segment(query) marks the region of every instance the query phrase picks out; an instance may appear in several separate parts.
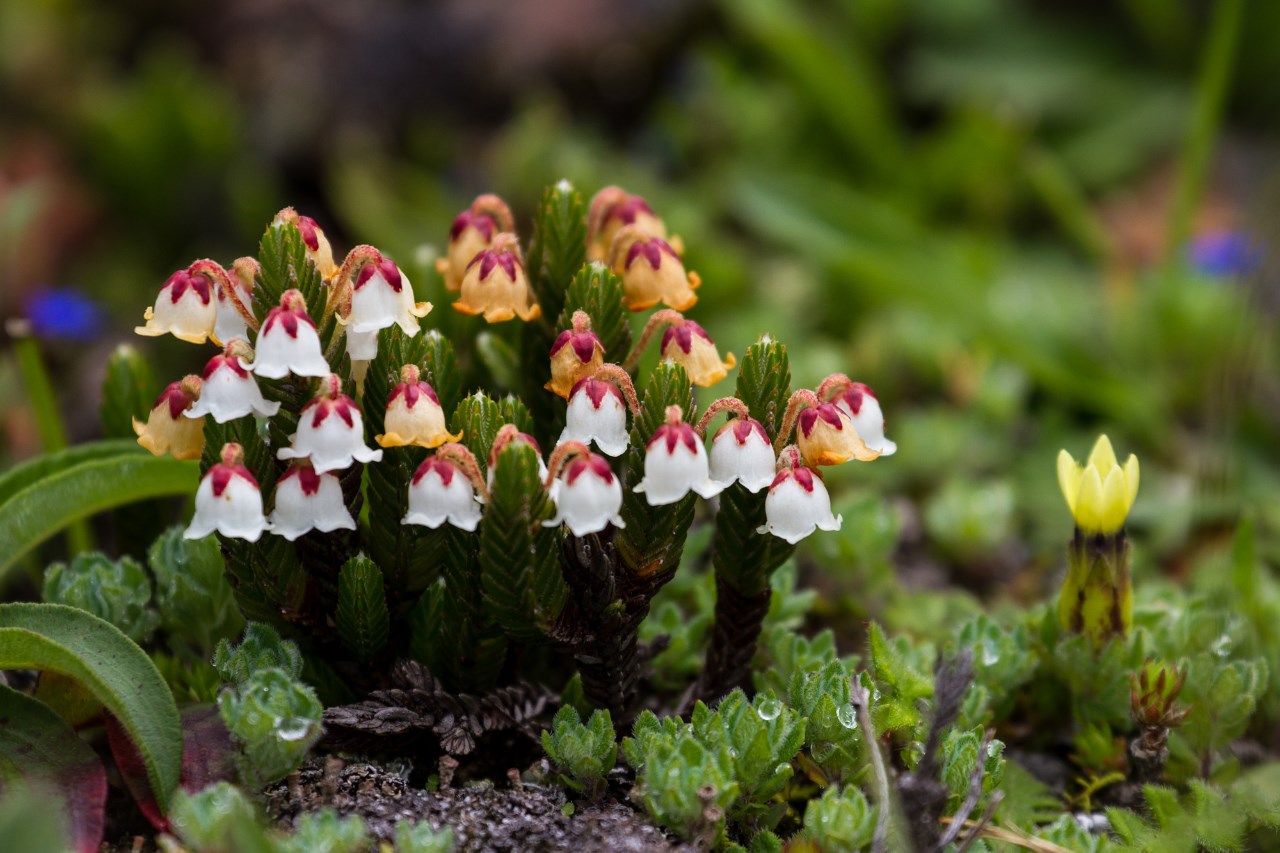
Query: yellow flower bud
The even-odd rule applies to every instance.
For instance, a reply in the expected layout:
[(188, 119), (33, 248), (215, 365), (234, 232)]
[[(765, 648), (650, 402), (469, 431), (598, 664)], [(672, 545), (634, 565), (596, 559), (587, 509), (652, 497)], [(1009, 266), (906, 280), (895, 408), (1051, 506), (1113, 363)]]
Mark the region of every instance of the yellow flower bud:
[(1122, 528), (1137, 494), (1139, 483), (1139, 464), (1136, 456), (1130, 454), (1123, 467), (1119, 465), (1108, 436), (1102, 435), (1097, 441), (1085, 465), (1079, 463), (1064, 449), (1059, 453), (1057, 465), (1059, 484), (1078, 528), (1086, 534), (1112, 534)]

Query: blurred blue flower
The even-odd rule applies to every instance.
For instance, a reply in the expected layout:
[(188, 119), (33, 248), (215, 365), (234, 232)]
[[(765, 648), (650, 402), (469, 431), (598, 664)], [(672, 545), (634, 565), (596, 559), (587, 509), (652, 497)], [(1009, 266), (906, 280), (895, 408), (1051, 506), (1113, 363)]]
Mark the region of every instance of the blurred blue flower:
[(88, 341), (96, 337), (104, 326), (105, 312), (100, 304), (76, 288), (47, 288), (32, 293), (25, 303), (25, 314), (36, 337), (48, 340)]
[(1189, 261), (1197, 271), (1213, 277), (1231, 277), (1245, 275), (1255, 271), (1261, 266), (1264, 257), (1262, 248), (1245, 233), (1240, 231), (1222, 231), (1204, 234), (1193, 238), (1188, 248)]

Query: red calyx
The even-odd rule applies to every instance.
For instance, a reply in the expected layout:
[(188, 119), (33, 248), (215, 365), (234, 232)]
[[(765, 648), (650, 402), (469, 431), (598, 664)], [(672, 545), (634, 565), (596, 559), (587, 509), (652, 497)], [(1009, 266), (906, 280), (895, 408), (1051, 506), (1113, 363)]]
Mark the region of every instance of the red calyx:
[(799, 425), (805, 436), (809, 437), (819, 418), (837, 430), (843, 430), (843, 423), (840, 412), (833, 403), (826, 402), (814, 407), (805, 408), (799, 415)]
[(649, 264), (654, 271), (660, 268), (663, 253), (678, 261), (678, 256), (670, 245), (660, 238), (653, 237), (645, 240), (638, 240), (631, 245), (628, 250), (624, 268), (629, 268), (638, 257), (643, 257)]
[(665, 440), (667, 452), (671, 455), (681, 441), (690, 452), (696, 454), (698, 443), (698, 439), (696, 433), (690, 424), (684, 422), (676, 424), (663, 424), (657, 429), (645, 449), (650, 449), (660, 441)]
[(355, 287), (357, 289), (361, 288), (372, 278), (375, 273), (381, 273), (383, 278), (394, 291), (398, 293), (402, 290), (402, 276), (397, 266), (391, 260), (381, 256), (376, 263), (371, 261), (362, 266), (357, 276)]
[(595, 333), (590, 331), (576, 332), (572, 330), (565, 330), (559, 334), (550, 351), (550, 355), (554, 356), (567, 345), (571, 345), (580, 362), (585, 363), (590, 362), (596, 347), (600, 347), (602, 353), (604, 348), (601, 341)]
[(331, 412), (335, 412), (346, 423), (349, 428), (354, 428), (354, 413), (356, 409), (354, 402), (348, 397), (343, 394), (333, 398), (319, 397), (313, 399), (303, 410), (304, 414), (308, 409), (315, 407), (311, 426), (318, 429)]
[(176, 304), (188, 289), (194, 291), (200, 298), (203, 304), (209, 304), (212, 297), (213, 289), (212, 282), (202, 274), (192, 274), (185, 270), (179, 270), (171, 275), (166, 281), (162, 289), (166, 288), (170, 289), (170, 296), (172, 303)]
[(244, 465), (228, 465), (224, 463), (218, 463), (211, 468), (209, 475), (212, 479), (212, 489), (214, 497), (220, 497), (226, 490), (233, 476), (239, 476), (244, 478), (256, 488), (258, 488), (258, 483), (250, 471)]
[(607, 461), (602, 457), (596, 454), (589, 454), (585, 456), (579, 456), (573, 459), (569, 464), (564, 478), (567, 484), (571, 485), (584, 473), (590, 471), (607, 484), (612, 483), (614, 475)]
[(793, 468), (785, 468), (778, 472), (770, 487), (771, 491), (775, 489), (788, 478), (792, 478), (807, 492), (813, 492), (814, 486), (814, 472), (806, 467), (800, 466)]
[(612, 383), (587, 377), (579, 380), (573, 387), (570, 394), (571, 398), (580, 391), (586, 393), (594, 408), (599, 409), (605, 397), (610, 394), (622, 400), (621, 393)]
[(456, 466), (446, 460), (441, 459), (435, 456), (430, 456), (419, 467), (415, 473), (412, 481), (414, 485), (420, 482), (431, 470), (436, 472), (444, 486), (449, 486), (456, 471)]
[(608, 218), (615, 218), (626, 224), (633, 224), (641, 213), (653, 216), (653, 211), (644, 198), (636, 195), (631, 195), (625, 201), (610, 208), (607, 214)]
[(399, 383), (393, 390), (388, 405), (398, 397), (403, 396), (407, 407), (411, 409), (415, 406), (420, 397), (426, 397), (439, 406), (440, 401), (433, 387), (425, 381), (419, 381), (411, 383)]
[(313, 218), (306, 216), (298, 216), (295, 224), (300, 232), (306, 246), (312, 251), (318, 251), (319, 247), (318, 225)]
[(486, 241), (491, 241), (497, 228), (495, 221), (487, 214), (477, 213), (467, 210), (460, 213), (454, 220), (449, 233), (450, 241), (456, 241), (468, 226), (473, 227), (480, 231)]
[(239, 359), (233, 356), (228, 356), (224, 354), (219, 354), (211, 358), (207, 363), (201, 375), (202, 379), (207, 381), (217, 370), (224, 367), (228, 368), (241, 378), (248, 378), (248, 371), (240, 365)]
[(194, 402), (194, 398), (182, 389), (183, 381), (179, 380), (168, 385), (157, 398), (152, 408), (155, 409), (167, 403), (170, 416), (173, 420), (177, 420), (188, 407)]
[(674, 341), (686, 355), (691, 353), (694, 335), (700, 337), (709, 343), (713, 343), (709, 335), (700, 324), (686, 319), (681, 324), (669, 326), (664, 332), (660, 348), (665, 351), (670, 343)]
[(488, 278), (494, 267), (500, 265), (506, 273), (509, 279), (514, 281), (516, 277), (516, 266), (519, 261), (513, 252), (505, 251), (485, 250), (476, 255), (468, 266), (479, 264), (479, 275), (482, 280)]

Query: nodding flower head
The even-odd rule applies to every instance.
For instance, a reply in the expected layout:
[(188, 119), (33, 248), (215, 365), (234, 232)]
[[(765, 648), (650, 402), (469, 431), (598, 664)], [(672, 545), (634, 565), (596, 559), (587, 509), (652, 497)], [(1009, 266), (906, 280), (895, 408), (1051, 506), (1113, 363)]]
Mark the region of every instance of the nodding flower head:
[(384, 423), (384, 433), (375, 437), (375, 441), (382, 447), (394, 447), (414, 445), (430, 449), (461, 438), (461, 434), (452, 434), (448, 432), (439, 398), (431, 385), (420, 378), (418, 366), (410, 364), (401, 368), (401, 381), (393, 389), (388, 399)]
[(868, 448), (859, 436), (850, 417), (833, 403), (825, 402), (804, 408), (799, 414), (797, 426), (797, 443), (806, 465), (815, 466), (840, 464), (849, 460), (868, 461), (876, 459), (880, 454)]
[(339, 322), (346, 326), (348, 338), (348, 354), (355, 360), (372, 360), (377, 355), (377, 331), (397, 324), (407, 337), (414, 337), (419, 331), (419, 318), (426, 316), (432, 310), (429, 302), (415, 302), (411, 284), (394, 263), (372, 247), (367, 247), (368, 261), (361, 265), (352, 285), (349, 314), (345, 317), (338, 315)]
[(201, 376), (202, 386), (199, 398), (185, 414), (189, 419), (211, 415), (217, 423), (223, 423), (250, 415), (270, 417), (278, 413), (281, 403), (266, 401), (254, 378), (242, 360), (252, 357), (253, 351), (243, 339), (236, 338), (229, 341), (222, 352), (209, 360)]
[(255, 342), (255, 359), (250, 368), (257, 376), (274, 379), (283, 378), (291, 373), (296, 376), (322, 377), (329, 375), (330, 367), (324, 357), (315, 324), (307, 312), (301, 293), (297, 290), (286, 290), (281, 297), (280, 304), (269, 311)]
[(662, 356), (684, 367), (692, 383), (704, 387), (712, 386), (727, 376), (727, 371), (736, 365), (736, 360), (731, 352), (725, 360), (721, 361), (716, 345), (706, 331), (696, 322), (686, 319), (668, 327), (663, 334), (661, 345)]
[(328, 532), (340, 529), (355, 530), (357, 526), (345, 503), (340, 481), (334, 473), (317, 473), (305, 459), (295, 460), (288, 470), (276, 483), (273, 509), (268, 519), (271, 532), (292, 541), (312, 530)]
[(551, 367), (551, 379), (543, 387), (566, 399), (579, 381), (592, 375), (604, 362), (604, 347), (598, 336), (591, 329), (590, 317), (584, 312), (575, 310), (572, 321), (573, 328), (560, 332), (550, 351)]
[(461, 296), (452, 306), (461, 313), (473, 315), (480, 314), (490, 323), (506, 321), (517, 317), (526, 322), (541, 316), (541, 309), (534, 301), (517, 240), (514, 234), (498, 234), (490, 247), (476, 254), (466, 269), (460, 286)]
[(316, 395), (303, 408), (299, 417), (297, 431), (290, 439), (291, 446), (280, 448), (276, 454), (279, 459), (309, 458), (314, 469), (319, 473), (347, 468), (356, 461), (368, 463), (381, 460), (383, 451), (367, 448), (363, 441), (363, 420), (359, 409), (352, 399), (341, 392), (341, 378), (331, 373), (321, 383)]
[(555, 517), (544, 522), (544, 526), (551, 527), (565, 524), (573, 535), (579, 537), (602, 531), (610, 524), (619, 529), (625, 526), (620, 513), (623, 498), (620, 481), (613, 473), (606, 459), (593, 453), (586, 452), (575, 455), (563, 466), (551, 490), (551, 494), (556, 506)]
[(240, 444), (228, 443), (222, 449), (220, 462), (210, 467), (202, 479), (195, 496), (195, 515), (183, 535), (187, 539), (200, 539), (216, 531), (224, 536), (256, 542), (269, 527), (263, 512), (263, 503), (257, 482), (252, 474), (244, 465), (244, 455)]
[(1131, 454), (1121, 468), (1107, 435), (1098, 437), (1085, 465), (1078, 463), (1065, 449), (1060, 452), (1057, 465), (1059, 484), (1078, 528), (1085, 534), (1114, 534), (1122, 529), (1138, 492), (1139, 480), (1139, 465), (1137, 457)]
[(186, 342), (202, 344), (214, 334), (217, 312), (214, 282), (205, 274), (184, 269), (173, 273), (165, 282), (156, 298), (154, 305), (144, 312), (145, 326), (134, 327), (137, 334), (145, 336), (157, 336), (168, 334)]
[(591, 202), (588, 218), (588, 259), (601, 262), (606, 259), (613, 241), (620, 229), (629, 226), (634, 226), (645, 234), (665, 240), (668, 236), (665, 224), (655, 213), (644, 198), (630, 194), (615, 185), (600, 190)]
[(204, 417), (189, 412), (201, 396), (202, 386), (201, 377), (190, 375), (167, 386), (157, 398), (145, 424), (134, 418), (133, 428), (138, 437), (138, 443), (155, 455), (172, 454), (177, 460), (200, 459), (204, 444), (203, 435)]
[(493, 195), (485, 195), (477, 198), (468, 209), (458, 214), (450, 228), (448, 245), (445, 257), (437, 260), (436, 269), (443, 277), (446, 289), (451, 292), (459, 292), (467, 268), (476, 255), (492, 246), (496, 236), (500, 233), (512, 231), (513, 223), (510, 211), (505, 202)]
[(711, 479), (726, 487), (738, 481), (749, 491), (755, 493), (769, 486), (774, 481), (776, 461), (772, 445), (762, 425), (751, 417), (735, 417), (724, 424), (716, 433), (711, 443), (709, 468)]
[(757, 529), (758, 534), (770, 533), (794, 545), (818, 529), (832, 531), (841, 529), (842, 517), (833, 515), (829, 495), (818, 471), (802, 465), (794, 448), (786, 448), (781, 456), (780, 467), (769, 490), (765, 503), (766, 523)]
[(693, 292), (700, 284), (700, 279), (694, 273), (687, 273), (681, 260), (673, 247), (662, 238), (647, 235), (636, 226), (632, 225), (621, 228), (611, 243), (609, 265), (622, 280), (626, 307), (633, 311), (647, 310), (660, 302), (678, 311), (686, 310), (696, 304), (697, 298)]
[(890, 456), (896, 452), (896, 443), (888, 439), (885, 434), (885, 420), (880, 403), (871, 388), (863, 383), (850, 382), (831, 401), (850, 418), (858, 435), (870, 450), (882, 456)]
[(657, 429), (647, 445), (644, 466), (644, 477), (633, 491), (644, 494), (648, 503), (654, 506), (675, 503), (693, 491), (705, 498), (715, 497), (726, 485), (712, 480), (709, 471), (709, 461), (701, 439), (692, 426), (682, 420), (682, 411), (677, 405), (666, 409), (666, 422)]
[(451, 460), (437, 454), (429, 457), (421, 464), (413, 476), (408, 491), (408, 510), (401, 523), (438, 528), (446, 522), (465, 531), (475, 531), (481, 520), (480, 499), (466, 473)]
[(612, 383), (605, 379), (586, 378), (578, 381), (571, 391), (566, 412), (566, 424), (556, 444), (562, 444), (568, 441), (579, 441), (585, 444), (595, 443), (602, 452), (610, 456), (618, 456), (625, 452), (630, 441), (627, 425), (627, 406), (619, 389)]

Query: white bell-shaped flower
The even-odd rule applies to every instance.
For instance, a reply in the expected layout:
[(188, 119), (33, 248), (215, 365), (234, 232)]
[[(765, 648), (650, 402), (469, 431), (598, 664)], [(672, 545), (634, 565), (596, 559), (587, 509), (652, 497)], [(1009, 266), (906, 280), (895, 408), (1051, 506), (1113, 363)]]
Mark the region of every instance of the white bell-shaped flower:
[(317, 473), (307, 462), (299, 460), (276, 483), (273, 510), (268, 518), (271, 532), (292, 541), (313, 529), (322, 532), (329, 532), (340, 529), (356, 530), (356, 524), (345, 503), (340, 481), (334, 473)]
[(397, 324), (408, 337), (415, 336), (419, 331), (419, 319), (429, 313), (431, 305), (425, 302), (415, 303), (411, 284), (392, 261), (371, 249), (372, 259), (361, 267), (352, 288), (349, 315), (339, 318), (349, 331), (366, 335)]
[(591, 452), (570, 459), (549, 491), (556, 506), (556, 516), (542, 523), (548, 528), (564, 523), (574, 536), (583, 536), (601, 531), (611, 524), (617, 529), (625, 526), (620, 514), (623, 497), (620, 482), (604, 458)]
[(683, 421), (681, 408), (672, 405), (666, 409), (667, 422), (658, 427), (646, 447), (644, 476), (633, 491), (645, 494), (647, 502), (653, 507), (677, 502), (693, 491), (705, 498), (712, 498), (725, 488), (725, 484), (713, 481), (710, 476), (708, 457), (700, 438), (691, 425)]
[(216, 531), (225, 536), (256, 542), (269, 527), (263, 512), (263, 503), (257, 482), (250, 471), (244, 466), (244, 455), (240, 444), (229, 443), (223, 446), (220, 462), (210, 467), (199, 485), (195, 499), (195, 515), (183, 536), (187, 539), (200, 539)]
[(280, 304), (269, 311), (255, 342), (255, 360), (251, 366), (246, 364), (256, 375), (273, 379), (283, 378), (288, 375), (320, 377), (330, 374), (330, 367), (324, 357), (315, 324), (306, 312), (305, 303), (300, 292), (296, 290), (288, 290), (282, 294)]
[(273, 417), (280, 409), (280, 403), (265, 400), (254, 378), (241, 362), (245, 357), (252, 355), (252, 351), (244, 341), (237, 338), (229, 341), (222, 353), (211, 358), (202, 373), (202, 394), (185, 414), (188, 418), (195, 418), (210, 414), (218, 424), (250, 415)]
[(828, 492), (816, 469), (800, 466), (784, 468), (777, 473), (765, 501), (766, 523), (757, 529), (758, 534), (770, 533), (794, 545), (818, 529), (830, 531), (839, 530), (843, 517), (833, 515)]
[(417, 470), (410, 483), (408, 493), (408, 510), (401, 523), (421, 525), (431, 528), (438, 528), (447, 522), (465, 531), (475, 531), (481, 519), (480, 499), (467, 475), (454, 463), (436, 454), (427, 458)]
[(870, 450), (878, 452), (880, 456), (889, 456), (896, 452), (896, 443), (888, 439), (885, 434), (885, 421), (881, 406), (871, 388), (862, 383), (851, 383), (834, 401), (837, 407), (850, 417), (858, 435)]
[(319, 473), (347, 468), (356, 461), (367, 463), (382, 460), (382, 451), (369, 448), (364, 445), (363, 419), (359, 409), (352, 399), (341, 393), (341, 379), (335, 374), (330, 374), (322, 381), (316, 396), (301, 410), (297, 431), (290, 439), (291, 445), (276, 452), (279, 459), (310, 458), (312, 466)]
[(252, 290), (256, 264), (249, 263), (250, 259), (242, 259), (236, 263), (233, 275), (234, 298), (226, 292), (225, 282), (217, 286), (216, 313), (214, 337), (218, 343), (225, 344), (235, 338), (249, 339), (248, 323), (235, 304), (235, 298), (247, 309), (252, 300)]
[(711, 479), (727, 487), (737, 480), (749, 491), (755, 493), (769, 486), (775, 478), (776, 459), (772, 445), (762, 425), (751, 417), (736, 417), (727, 422), (717, 431), (711, 443), (709, 469)]
[(630, 441), (626, 423), (627, 407), (622, 395), (616, 386), (605, 380), (587, 378), (579, 381), (574, 387), (569, 397), (566, 415), (566, 424), (557, 443), (561, 444), (567, 441), (579, 441), (585, 444), (595, 443), (602, 452), (610, 456), (619, 456), (627, 450)]
[(214, 333), (217, 315), (217, 308), (214, 294), (215, 286), (208, 276), (185, 269), (173, 273), (165, 282), (156, 298), (154, 306), (144, 312), (145, 326), (135, 327), (135, 333), (146, 336), (157, 336), (168, 334), (186, 342), (202, 344)]
[[(526, 433), (520, 432), (512, 425), (505, 425), (500, 431), (491, 448), (487, 466), (486, 484), (492, 492), (494, 481), (495, 473), (502, 451), (510, 442), (515, 441), (523, 442), (532, 448), (537, 456), (538, 466), (538, 477), (540, 482), (545, 481), (548, 473), (546, 462), (542, 459), (542, 452), (539, 444), (534, 437)], [(510, 431), (509, 437), (504, 433)]]

